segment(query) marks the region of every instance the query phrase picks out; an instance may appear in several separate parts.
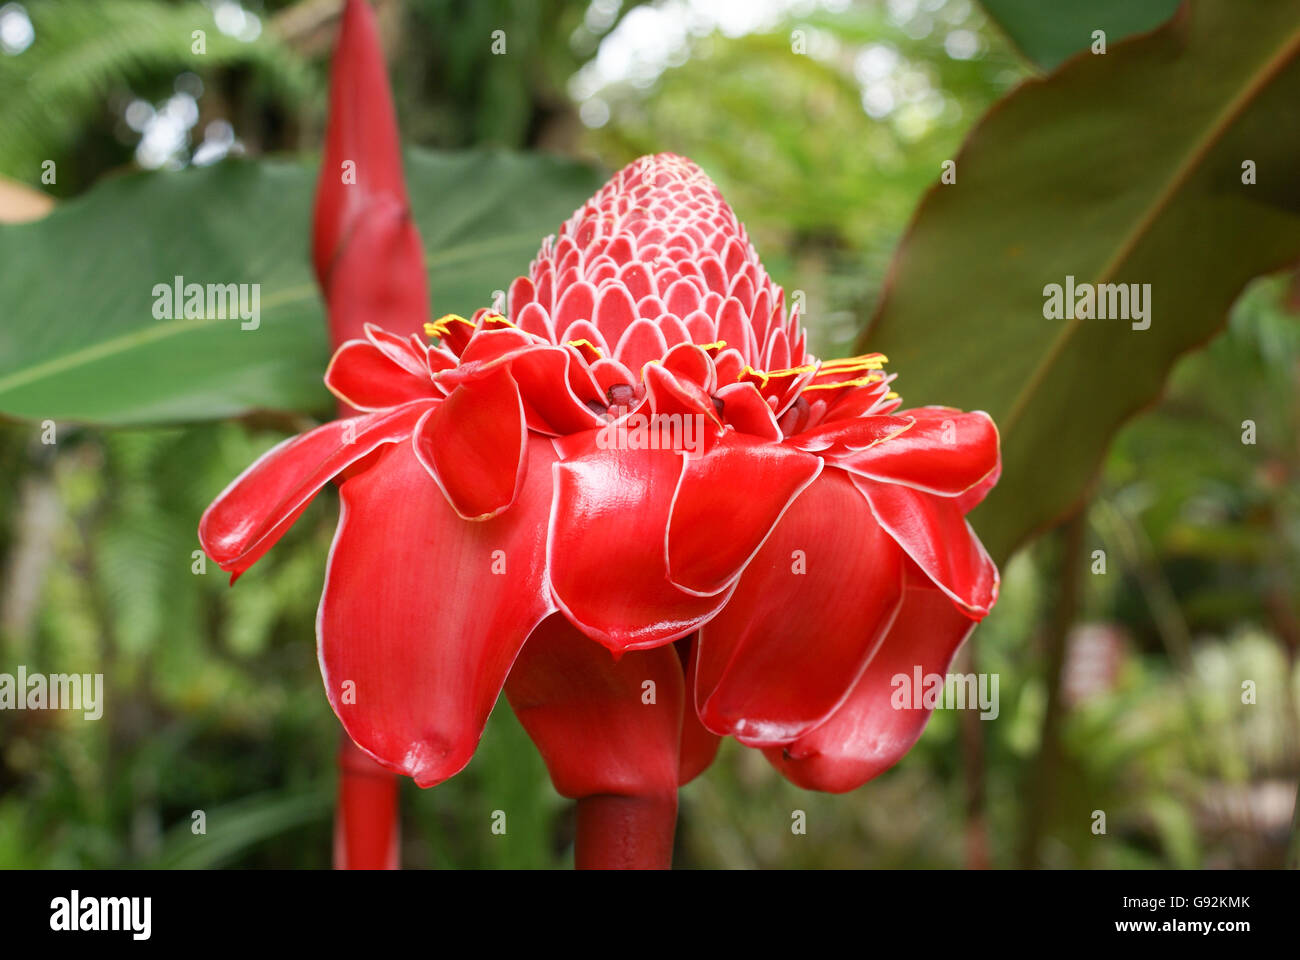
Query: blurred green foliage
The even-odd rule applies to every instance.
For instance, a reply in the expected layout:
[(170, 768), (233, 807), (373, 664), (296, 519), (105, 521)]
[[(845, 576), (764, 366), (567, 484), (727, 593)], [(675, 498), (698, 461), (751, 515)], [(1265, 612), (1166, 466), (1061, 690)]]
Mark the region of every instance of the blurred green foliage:
[[(1005, 568), (1002, 599), (971, 645), (977, 669), (1000, 675), (1000, 717), (989, 722), (938, 711), (919, 745), (892, 771), (846, 797), (804, 793), (781, 779), (756, 752), (726, 742), (713, 768), (683, 791), (678, 862), (683, 867), (950, 867), (1023, 863), (1032, 784), (1042, 767), (1051, 689), (1059, 685), (1054, 792), (1029, 847), (1033, 865), (1110, 867), (1278, 865), (1284, 853), (1296, 785), (1300, 567), (1300, 338), (1294, 277), (1261, 280), (1239, 301), (1226, 334), (1179, 364), (1164, 400), (1126, 427), (1112, 449), (1084, 527), (1080, 611), (1054, 678), (1050, 619), (1067, 563), (1056, 535), (1022, 552)], [(215, 565), (194, 573), (197, 516), (229, 479), (296, 425), (249, 420), (184, 428), (98, 432), (59, 423), (56, 445), (42, 444), (39, 424), (0, 426), (0, 670), (103, 672), (111, 707), (94, 723), (67, 712), (0, 712), (0, 866), (327, 866), (338, 726), (322, 694), (314, 650), (314, 612), (337, 508), (326, 491), (279, 545), (231, 590)], [(590, 128), (583, 128), (568, 80), (631, 14), (611, 3), (413, 0), (380, 5), (394, 47), (399, 113), (411, 144), (539, 146), (619, 165), (649, 149), (687, 152), (715, 177), (748, 226), (777, 281), (806, 292), (818, 347), (832, 356), (853, 338), (877, 293), (890, 251), (917, 199), (978, 115), (1028, 71), (968, 0), (906, 4), (807, 5), (779, 22), (739, 37), (701, 28), (661, 71), (579, 89)], [(549, 867), (569, 863), (572, 808), (551, 790), (540, 760), (508, 710), (498, 709), (468, 770), (432, 791), (403, 784), (404, 862), (409, 867)], [(316, 148), (324, 105), (324, 59), (309, 30), (278, 38), (270, 25), (298, 4), (266, 3), (267, 50), (282, 42), (295, 60), (253, 54), (201, 64), (203, 116), (226, 116), (250, 150)], [(0, 168), (29, 182), (42, 157), (78, 158), (70, 193), (131, 160), (134, 143), (119, 130), (124, 99), (166, 97), (184, 60), (121, 49), (134, 35), (108, 41), (101, 77), (68, 97), (47, 138), (7, 139)], [(65, 50), (0, 55), (0, 82), (55, 70), (85, 42), (69, 25)], [(490, 53), (490, 31), (506, 30), (508, 54)], [(808, 835), (791, 834), (793, 810), (808, 812)], [(495, 809), (508, 813), (506, 836), (489, 832)], [(805, 31), (808, 56), (791, 56), (795, 30)], [(207, 835), (190, 832), (194, 811), (206, 813)], [(1106, 835), (1092, 832), (1097, 809), (1107, 813)], [(1256, 422), (1256, 443), (1242, 443), (1245, 420)], [(1255, 682), (1255, 703), (1241, 703), (1245, 680)], [(47, 9), (27, 0), (38, 30)]]
[[(177, 77), (187, 72), (201, 73), (212, 86), (204, 108), (220, 113), (241, 110), (272, 130), (321, 87), (321, 72), (270, 31), (263, 31), (247, 41), (217, 28), (213, 7), (193, 0), (113, 0), (104, 3), (79, 0), (29, 0), (22, 8), (38, 41), (16, 54), (0, 54), (0, 174), (46, 187), (57, 196), (68, 196), (86, 187), (109, 166), (124, 161), (125, 148), (138, 138), (127, 121), (126, 108), (135, 99), (157, 102), (186, 87)], [(44, 161), (55, 161), (56, 179), (42, 178)]]

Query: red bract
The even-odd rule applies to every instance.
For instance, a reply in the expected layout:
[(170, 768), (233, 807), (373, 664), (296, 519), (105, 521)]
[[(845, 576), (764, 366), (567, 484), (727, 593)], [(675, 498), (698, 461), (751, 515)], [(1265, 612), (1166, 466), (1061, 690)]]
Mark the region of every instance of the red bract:
[(402, 169), (397, 124), (373, 12), (365, 2), (349, 0), (343, 11), (338, 44), (332, 61), (329, 120), (314, 211), (312, 257), (315, 273), (328, 307), (331, 340), (335, 345), (362, 334), (362, 325), (371, 317), (400, 316), (414, 323), (423, 322), (428, 310), (428, 291), (420, 240), (411, 216)]
[[(429, 786), (457, 773), (468, 761), (502, 686), (565, 796), (667, 797), (710, 762), (720, 734), (763, 749), (780, 771), (802, 787), (849, 790), (892, 765), (919, 736), (929, 712), (891, 707), (894, 675), (943, 672), (961, 641), (996, 600), (998, 572), (964, 518), (999, 476), (998, 434), (988, 415), (932, 406), (902, 411), (880, 354), (823, 362), (807, 354), (797, 308), (789, 309), (711, 180), (686, 158), (660, 154), (628, 165), (544, 243), (528, 274), (509, 286), (508, 316), (446, 317), (429, 327), (437, 347), (410, 333), (410, 315), (377, 316), (406, 335), (371, 326), (338, 350), (325, 377), (328, 387), (361, 415), (322, 426), (272, 449), (219, 497), (201, 520), (200, 537), (210, 556), (237, 577), (268, 549), (328, 481), (339, 479), (343, 506), (317, 622), (320, 660), (328, 697), (352, 738), (380, 762)], [(617, 805), (587, 815), (636, 818)]]

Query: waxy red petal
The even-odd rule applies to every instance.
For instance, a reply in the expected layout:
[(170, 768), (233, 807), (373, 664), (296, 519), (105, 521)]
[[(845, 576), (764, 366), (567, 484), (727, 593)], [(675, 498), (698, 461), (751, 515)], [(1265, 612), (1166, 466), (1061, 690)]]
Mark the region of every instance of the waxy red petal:
[(603, 392), (572, 347), (545, 347), (531, 350), (516, 357), (511, 361), (511, 373), (518, 384), (529, 429), (549, 435), (562, 435), (591, 429), (602, 425), (604, 421), (587, 403), (603, 399)]
[(320, 664), (329, 701), (353, 740), (381, 763), (429, 787), (455, 774), (468, 762), (516, 654), (538, 622), (553, 610), (544, 581), (544, 521), (550, 498), (551, 444), (539, 439), (531, 443), (529, 478), (513, 511), (481, 523), (469, 523), (456, 515), (406, 443), (389, 448), (372, 466), (341, 484), (342, 510), (317, 621)]
[(793, 503), (741, 577), (728, 606), (700, 630), (698, 671), (694, 695), (701, 721), (713, 732), (733, 735), (751, 746), (785, 742), (805, 734), (832, 713), (845, 698), (888, 630), (901, 599), (903, 558), (896, 544), (883, 532), (846, 475), (831, 468)]
[(395, 364), (407, 372), (423, 378), (429, 375), (428, 347), (424, 342), (422, 333), (413, 333), (403, 336), (388, 331), (372, 323), (367, 322), (362, 327), (367, 340)]
[(601, 449), (601, 430), (564, 439), (565, 459), (555, 465), (554, 497), (548, 551), (552, 587), (559, 607), (580, 630), (617, 652), (659, 646), (686, 635), (717, 612), (726, 601), (727, 593), (704, 598), (687, 594), (668, 581), (664, 547), (672, 499), (685, 459), (679, 451), (646, 449)]
[(636, 306), (633, 296), (625, 286), (616, 283), (604, 287), (598, 295), (595, 308), (594, 321), (607, 343), (617, 344), (625, 330), (637, 319)]
[(520, 326), (521, 314), (525, 307), (534, 303), (536, 296), (536, 288), (528, 277), (519, 276), (512, 282), (507, 293), (508, 311), (509, 318), (516, 326)]
[(457, 387), (445, 401), (429, 412), (414, 430), (414, 451), (458, 514), (468, 520), (485, 520), (511, 507), (524, 483), (528, 434), (519, 390), (508, 370), (501, 369)]
[(747, 382), (729, 383), (717, 391), (716, 396), (722, 403), (724, 420), (739, 432), (777, 443), (782, 442), (783, 436), (772, 409), (753, 384)]
[(724, 302), (717, 317), (717, 338), (741, 353), (747, 363), (753, 360), (755, 350), (753, 340), (753, 333), (743, 306), (736, 297), (728, 297)]
[(327, 388), (343, 402), (359, 410), (377, 410), (423, 399), (439, 398), (444, 395), (434, 384), (425, 367), (418, 375), (398, 365), (390, 355), (368, 340), (350, 340), (341, 345), (332, 358), (324, 378)]
[(968, 513), (981, 503), (1000, 478), (1002, 468), (1000, 458), (997, 465), (983, 480), (954, 499), (960, 511), (964, 514)]
[(917, 426), (915, 419), (901, 416), (871, 416), (848, 420), (832, 421), (795, 434), (789, 438), (789, 443), (797, 448), (838, 461), (862, 452), (899, 436)]
[[(741, 377), (747, 367), (745, 359), (734, 345), (728, 344), (714, 359), (718, 385), (722, 387), (735, 382)], [(718, 341), (725, 344), (727, 341)]]
[(700, 346), (689, 342), (679, 344), (671, 348), (662, 360), (664, 368), (680, 379), (690, 380), (707, 393), (711, 393), (717, 388), (716, 375), (712, 362), (707, 353)]
[(580, 281), (568, 287), (556, 305), (552, 318), (557, 331), (563, 330), (580, 321), (592, 322), (594, 318), (597, 295), (596, 289), (590, 282)]
[(893, 766), (919, 738), (932, 712), (909, 697), (917, 675), (945, 675), (958, 647), (975, 626), (944, 593), (921, 581), (909, 581), (901, 608), (886, 638), (843, 704), (823, 723), (793, 743), (764, 750), (767, 757), (788, 779), (802, 788), (837, 793), (852, 790)]
[(459, 354), (460, 361), (457, 366), (438, 375), (437, 382), (449, 391), (455, 386), (486, 376), (512, 363), (514, 359), (532, 350), (549, 349), (550, 345), (543, 343), (523, 330), (508, 328), (483, 328), (475, 331), (465, 344)]
[(610, 348), (602, 333), (590, 320), (580, 319), (569, 324), (563, 328), (559, 336), (560, 343), (578, 346), (582, 347), (584, 355), (589, 354), (595, 357), (608, 356), (610, 352)]
[(539, 304), (534, 302), (525, 305), (521, 311), (516, 325), (522, 330), (549, 341), (554, 341), (556, 333), (551, 320), (545, 309)]
[(716, 594), (731, 584), (758, 550), (786, 510), (822, 471), (821, 459), (786, 446), (768, 443), (729, 431), (722, 436), (706, 456), (688, 458), (675, 491), (665, 547), (670, 581), (687, 592), (705, 596)]
[(999, 582), (998, 570), (961, 512), (961, 505), (956, 498), (933, 496), (895, 483), (879, 483), (854, 476), (853, 480), (881, 525), (935, 584), (945, 592), (973, 618), (979, 619), (987, 614), (996, 600)]
[(654, 362), (646, 365), (642, 370), (646, 394), (651, 412), (655, 415), (657, 424), (684, 432), (688, 428), (694, 435), (711, 437), (722, 430), (723, 425), (710, 395), (689, 379), (679, 378), (661, 364)]
[(434, 402), (414, 404), (357, 417), (333, 421), (301, 435), (286, 440), (269, 450), (230, 484), (204, 512), (199, 525), (199, 540), (208, 556), (235, 579), (257, 561), (288, 529), (322, 487), (346, 468), (372, 453), (380, 445), (407, 440), (419, 418), (432, 408)]
[(921, 408), (902, 411), (891, 417), (869, 417), (851, 421), (839, 421), (834, 424), (843, 442), (852, 443), (852, 430), (856, 426), (863, 431), (864, 439), (875, 435), (870, 423), (881, 420), (914, 419), (914, 425), (881, 442), (870, 443), (861, 451), (851, 451), (834, 459), (837, 465), (858, 475), (888, 483), (901, 484), (920, 491), (941, 496), (957, 496), (976, 486), (997, 468), (999, 461), (998, 431), (988, 415), (981, 412), (967, 413), (947, 408)]
[(659, 327), (654, 321), (642, 318), (635, 321), (625, 329), (614, 351), (614, 357), (635, 373), (640, 374), (645, 364), (662, 358), (667, 351), (667, 343)]
[(611, 652), (578, 631), (563, 616), (555, 615), (542, 622), (529, 638), (510, 673), (505, 689), (513, 710), (544, 758), (556, 790), (565, 797), (578, 798), (600, 794), (639, 796), (674, 793), (678, 784), (680, 746), (685, 694), (682, 667), (672, 646), (630, 653), (616, 660)]

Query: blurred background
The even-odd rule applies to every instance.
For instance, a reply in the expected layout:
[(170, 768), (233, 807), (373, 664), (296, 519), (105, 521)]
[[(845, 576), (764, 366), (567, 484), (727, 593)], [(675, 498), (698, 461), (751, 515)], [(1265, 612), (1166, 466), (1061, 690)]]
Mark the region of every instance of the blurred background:
[[(1179, 363), (1163, 399), (1121, 430), (1084, 514), (1020, 552), (1003, 571), (1002, 599), (958, 664), (1000, 675), (1000, 716), (937, 711), (920, 743), (894, 770), (845, 797), (804, 793), (781, 779), (756, 752), (725, 741), (716, 765), (682, 791), (678, 867), (1268, 867), (1286, 862), (1300, 769), (1300, 281), (1286, 274), (1254, 282), (1234, 307), (1226, 333)], [(110, 709), (96, 723), (62, 711), (0, 711), (0, 867), (323, 867), (329, 865), (338, 725), (323, 695), (314, 650), (314, 617), (337, 506), (329, 490), (235, 591), (215, 567), (192, 573), (196, 520), (213, 495), (285, 431), (251, 416), (232, 423), (111, 431), (62, 426), (58, 446), (41, 445), (32, 424), (0, 423), (0, 671), (103, 672)], [(430, 147), (538, 148), (615, 169), (645, 152), (674, 151), (696, 159), (738, 211), (776, 282), (805, 292), (815, 353), (843, 356), (871, 313), (892, 251), (920, 197), (977, 118), (1033, 70), (971, 0), (659, 0), (389, 0), (377, 3), (405, 143)], [(208, 166), (232, 156), (319, 151), (338, 0), (26, 0), (0, 6), (0, 213), (26, 219), (122, 170)], [(541, 761), (503, 702), (467, 770), (431, 791), (402, 784), (403, 864), (412, 867), (551, 867), (571, 862), (572, 806), (552, 791)], [(1244, 410), (1269, 411), (1252, 445), (1237, 442)], [(191, 25), (207, 25), (207, 56), (190, 56)], [(808, 811), (808, 835), (791, 835), (791, 810)], [(508, 835), (490, 833), (492, 810), (509, 811)], [(41, 185), (40, 162), (57, 161), (58, 184)], [(192, 811), (206, 811), (209, 835), (191, 835)], [(503, 28), (509, 53), (493, 56), (488, 37)], [(1106, 835), (1093, 833), (1094, 810), (1106, 811)], [(1243, 677), (1254, 682), (1254, 702), (1243, 709)]]

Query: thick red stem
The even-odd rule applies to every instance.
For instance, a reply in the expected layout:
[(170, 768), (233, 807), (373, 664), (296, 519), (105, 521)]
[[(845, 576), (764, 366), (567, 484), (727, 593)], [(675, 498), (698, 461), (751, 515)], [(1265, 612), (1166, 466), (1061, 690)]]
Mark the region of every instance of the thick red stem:
[[(363, 336), (363, 322), (390, 314), (411, 319), (417, 330), (428, 311), (427, 289), (419, 237), (410, 218), (393, 103), (374, 13), (367, 0), (346, 0), (331, 70), (329, 121), (314, 211), (312, 258), (318, 281), (327, 301), (332, 346)], [(398, 869), (400, 829), (397, 776), (376, 763), (343, 733), (338, 758), (339, 782), (334, 841), (334, 864), (338, 869)], [(357, 412), (340, 401), (339, 417), (354, 416)]]
[(670, 869), (677, 816), (677, 797), (674, 793), (667, 796), (634, 797), (609, 795), (595, 795), (577, 800), (577, 823), (575, 849), (575, 868), (580, 869)]
[(353, 743), (346, 733), (342, 735), (338, 756), (339, 782), (334, 841), (334, 865), (336, 869), (399, 869), (400, 822), (398, 815), (398, 783), (395, 775), (378, 764)]

